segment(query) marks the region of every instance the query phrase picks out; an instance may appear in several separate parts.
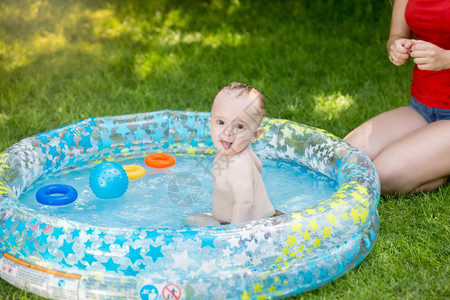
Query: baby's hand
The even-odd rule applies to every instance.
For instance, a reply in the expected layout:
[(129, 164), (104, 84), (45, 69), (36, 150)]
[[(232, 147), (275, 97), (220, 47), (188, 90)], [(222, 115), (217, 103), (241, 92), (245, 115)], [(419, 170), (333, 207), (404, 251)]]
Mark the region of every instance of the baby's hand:
[(416, 63), (417, 67), (422, 70), (430, 70), (437, 71), (445, 69), (450, 68), (450, 50), (445, 50), (431, 43), (425, 41), (419, 40), (414, 43), (411, 49), (410, 55), (414, 58), (414, 63)]
[(389, 57), (392, 63), (398, 66), (405, 64), (408, 60), (409, 60), (410, 56), (411, 47), (415, 44), (415, 40), (409, 39), (397, 39), (391, 44), (389, 53)]

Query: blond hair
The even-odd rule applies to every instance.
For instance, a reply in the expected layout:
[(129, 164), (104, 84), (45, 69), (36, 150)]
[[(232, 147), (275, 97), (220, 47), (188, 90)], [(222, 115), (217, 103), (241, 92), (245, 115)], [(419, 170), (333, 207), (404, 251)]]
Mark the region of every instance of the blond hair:
[(248, 85), (248, 84), (236, 82), (231, 82), (230, 84), (221, 89), (217, 95), (216, 96), (222, 93), (235, 93), (235, 94), (237, 98), (241, 97), (245, 97), (252, 96), (258, 101), (258, 112), (257, 114), (260, 118), (262, 120), (266, 113), (265, 108), (265, 103), (263, 95), (260, 91)]

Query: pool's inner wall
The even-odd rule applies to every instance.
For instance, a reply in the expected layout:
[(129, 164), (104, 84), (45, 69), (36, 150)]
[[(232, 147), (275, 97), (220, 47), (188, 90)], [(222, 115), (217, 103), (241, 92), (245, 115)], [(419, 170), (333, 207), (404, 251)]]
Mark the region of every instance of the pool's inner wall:
[[(379, 198), (379, 182), (373, 165), (367, 157), (329, 133), (285, 120), (265, 119), (262, 125), (266, 131), (252, 147), (260, 157), (297, 162), (336, 181), (341, 188), (331, 197), (306, 210), (271, 219), (254, 221), (244, 225), (180, 230), (133, 228), (116, 229), (101, 228), (43, 215), (24, 206), (17, 200), (19, 195), (36, 180), (45, 174), (68, 168), (84, 167), (96, 161), (110, 158), (143, 156), (159, 150), (173, 154), (196, 155), (213, 152), (209, 132), (208, 113), (168, 111), (113, 117), (91, 118), (25, 139), (0, 154), (0, 250), (24, 261), (56, 270), (82, 275), (77, 291), (80, 298), (108, 298), (119, 295), (139, 299), (141, 288), (150, 285), (161, 287), (172, 282), (180, 286), (185, 297), (205, 297), (216, 291), (227, 298), (250, 297), (280, 297), (313, 289), (337, 278), (360, 263), (372, 249), (378, 229), (379, 220), (376, 209)], [(49, 292), (33, 291), (43, 296), (54, 298)]]

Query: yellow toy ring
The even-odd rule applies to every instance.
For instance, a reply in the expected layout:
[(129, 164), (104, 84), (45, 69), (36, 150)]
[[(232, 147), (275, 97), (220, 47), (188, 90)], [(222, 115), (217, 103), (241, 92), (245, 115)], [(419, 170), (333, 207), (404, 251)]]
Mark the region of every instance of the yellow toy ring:
[(145, 170), (142, 166), (134, 165), (124, 165), (123, 167), (127, 174), (129, 180), (135, 180), (140, 178), (144, 176), (145, 174)]

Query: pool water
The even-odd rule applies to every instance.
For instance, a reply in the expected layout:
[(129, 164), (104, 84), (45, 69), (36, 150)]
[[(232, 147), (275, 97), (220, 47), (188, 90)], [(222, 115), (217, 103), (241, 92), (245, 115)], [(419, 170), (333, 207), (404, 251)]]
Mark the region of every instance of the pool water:
[[(97, 226), (112, 228), (126, 227), (131, 228), (143, 227), (150, 228), (169, 228), (176, 229), (185, 227), (183, 219), (189, 214), (211, 211), (212, 180), (211, 173), (211, 168), (214, 157), (210, 156), (205, 157), (177, 156), (175, 165), (166, 169), (153, 169), (144, 165), (144, 158), (135, 158), (116, 162), (122, 165), (135, 164), (145, 167), (147, 174), (142, 178), (130, 181), (128, 189), (123, 196), (113, 199), (99, 199), (94, 195), (89, 186), (89, 177), (92, 166), (59, 172), (40, 179), (31, 187), (22, 193), (19, 200), (24, 204), (40, 213)], [(338, 184), (322, 175), (291, 162), (268, 160), (263, 160), (262, 177), (269, 196), (275, 208), (286, 213), (298, 211), (328, 198), (337, 190)], [(78, 197), (76, 201), (64, 206), (49, 206), (38, 203), (35, 196), (38, 189), (48, 184), (67, 184), (73, 186), (78, 192)]]

